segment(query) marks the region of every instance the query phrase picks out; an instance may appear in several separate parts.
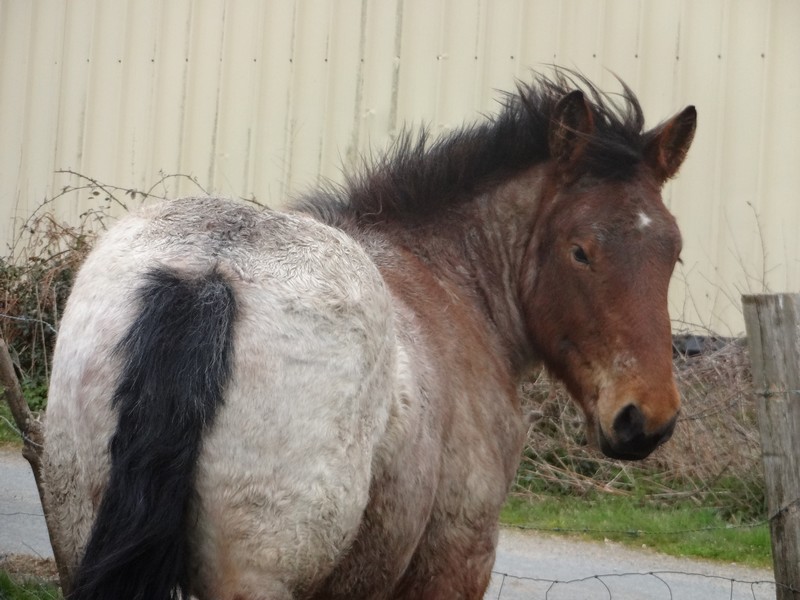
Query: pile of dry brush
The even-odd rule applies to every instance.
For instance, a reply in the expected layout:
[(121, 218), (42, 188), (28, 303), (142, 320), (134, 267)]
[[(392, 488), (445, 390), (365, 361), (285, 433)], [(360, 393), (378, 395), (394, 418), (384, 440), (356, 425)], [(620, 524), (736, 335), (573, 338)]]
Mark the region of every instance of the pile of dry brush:
[[(543, 371), (535, 374), (521, 386), (522, 400), (531, 417), (527, 443), (513, 492), (519, 494), (586, 494), (596, 491), (621, 494), (645, 494), (648, 500), (666, 503), (689, 499), (706, 506), (715, 505), (735, 518), (759, 518), (765, 507), (759, 440), (746, 347), (742, 340), (733, 340), (695, 356), (676, 355), (675, 370), (683, 398), (682, 414), (673, 439), (642, 463), (631, 463), (609, 460), (586, 446), (582, 417), (561, 386), (551, 381)], [(94, 242), (97, 230), (104, 228), (104, 210), (85, 213), (77, 226), (63, 225), (46, 212), (29, 221), (19, 239), (26, 241), (5, 258), (0, 258), (0, 333), (10, 348), (27, 397), (35, 410), (45, 405), (49, 363), (59, 319), (77, 268)]]
[(96, 235), (85, 221), (75, 228), (58, 222), (48, 213), (26, 223), (23, 242), (16, 245), (8, 256), (0, 258), (0, 335), (7, 343), (21, 383), (32, 409), (42, 409), (46, 402), (46, 388), (49, 377), (49, 366), (59, 321), (76, 272), (90, 249)]

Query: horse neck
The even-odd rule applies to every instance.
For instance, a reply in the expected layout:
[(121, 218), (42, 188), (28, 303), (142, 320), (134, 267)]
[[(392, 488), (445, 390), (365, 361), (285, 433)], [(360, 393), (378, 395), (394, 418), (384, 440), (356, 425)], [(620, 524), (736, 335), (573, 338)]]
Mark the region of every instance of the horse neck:
[(520, 301), (519, 282), (526, 250), (531, 238), (539, 204), (539, 196), (544, 184), (543, 167), (534, 167), (497, 186), (492, 190), (443, 213), (428, 226), (409, 228), (404, 231), (401, 243), (407, 248), (412, 248), (439, 280), (447, 281), (451, 289), (456, 289), (463, 300), (480, 312), (506, 356), (512, 371), (520, 373), (527, 367), (533, 357)]

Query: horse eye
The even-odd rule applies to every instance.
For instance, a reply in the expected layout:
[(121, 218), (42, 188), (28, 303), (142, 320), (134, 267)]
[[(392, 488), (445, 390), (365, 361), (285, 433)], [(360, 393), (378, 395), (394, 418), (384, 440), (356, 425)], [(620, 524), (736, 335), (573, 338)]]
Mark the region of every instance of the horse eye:
[(573, 257), (575, 261), (581, 264), (589, 266), (590, 262), (584, 250), (579, 246), (574, 246), (572, 252)]

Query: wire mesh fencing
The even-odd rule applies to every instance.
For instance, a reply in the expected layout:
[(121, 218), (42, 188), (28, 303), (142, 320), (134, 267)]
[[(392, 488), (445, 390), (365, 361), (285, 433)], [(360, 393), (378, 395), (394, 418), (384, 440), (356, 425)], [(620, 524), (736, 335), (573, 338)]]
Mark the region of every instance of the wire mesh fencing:
[(751, 580), (700, 573), (666, 570), (644, 572), (619, 572), (601, 573), (568, 579), (555, 579), (544, 577), (531, 577), (493, 571), (492, 581), (484, 598), (502, 600), (531, 600), (535, 599), (556, 600), (606, 599), (613, 600), (715, 600), (773, 600), (776, 596), (776, 583), (771, 580)]

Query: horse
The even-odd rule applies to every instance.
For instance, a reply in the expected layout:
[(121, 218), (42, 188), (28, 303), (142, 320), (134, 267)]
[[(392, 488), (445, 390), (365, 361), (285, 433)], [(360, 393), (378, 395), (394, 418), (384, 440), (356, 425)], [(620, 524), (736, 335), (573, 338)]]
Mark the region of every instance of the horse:
[(521, 457), (526, 425), (516, 389), (533, 365), (541, 364), (563, 383), (584, 414), (588, 441), (610, 458), (640, 460), (671, 437), (681, 404), (672, 372), (668, 285), (683, 245), (676, 221), (663, 203), (660, 190), (682, 164), (696, 129), (696, 112), (692, 105), (647, 131), (639, 101), (625, 82), (617, 96), (602, 92), (578, 72), (540, 73), (505, 95), (497, 114), (434, 139), (426, 132), (400, 134), (385, 155), (338, 184), (326, 184), (278, 211), (212, 197), (168, 201), (126, 216), (100, 238), (78, 273), (62, 320), (53, 360), (44, 454), (45, 503), (58, 545), (65, 549), (71, 600), (188, 598), (205, 600), (481, 598), (490, 580), (498, 537), (498, 517)]

